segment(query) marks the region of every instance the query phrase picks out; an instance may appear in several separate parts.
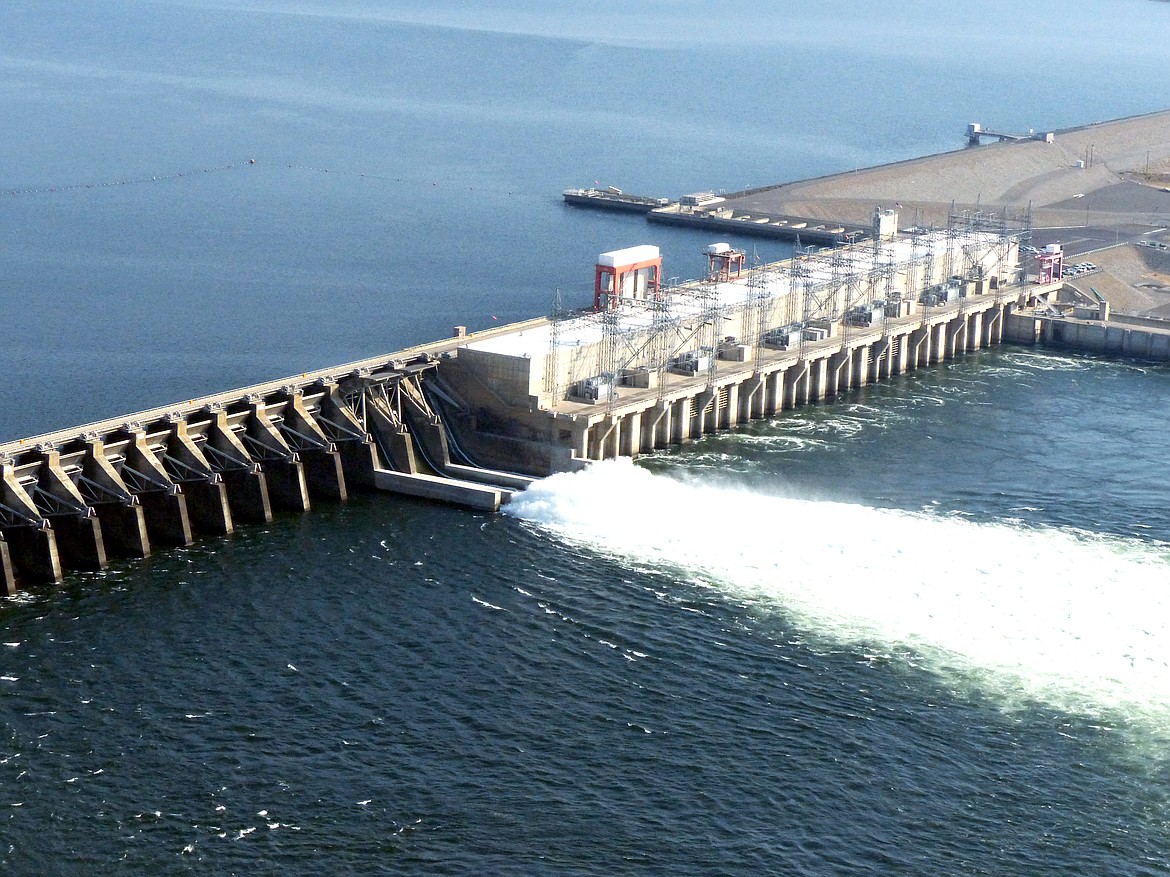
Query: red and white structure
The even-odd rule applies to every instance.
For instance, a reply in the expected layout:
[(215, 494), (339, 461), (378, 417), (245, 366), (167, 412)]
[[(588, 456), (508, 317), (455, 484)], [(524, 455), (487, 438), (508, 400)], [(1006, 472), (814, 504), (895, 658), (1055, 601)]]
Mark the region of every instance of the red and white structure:
[(659, 247), (651, 245), (639, 245), (598, 255), (595, 271), (595, 310), (600, 311), (619, 307), (622, 301), (643, 300), (650, 299), (661, 300), (661, 268), (662, 260)]
[(739, 279), (743, 269), (746, 254), (741, 250), (733, 249), (729, 243), (722, 242), (709, 245), (705, 251), (708, 258), (708, 278), (722, 282), (728, 282)]
[(1063, 251), (1060, 243), (1049, 244), (1037, 255), (1038, 269), (1037, 284), (1047, 284), (1057, 282), (1063, 277)]

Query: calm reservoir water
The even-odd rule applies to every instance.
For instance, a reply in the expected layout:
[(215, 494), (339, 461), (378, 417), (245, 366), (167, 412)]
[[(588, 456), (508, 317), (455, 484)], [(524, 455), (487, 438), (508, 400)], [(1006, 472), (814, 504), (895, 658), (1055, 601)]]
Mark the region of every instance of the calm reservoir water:
[[(544, 480), (495, 517), (379, 495), (332, 506), (0, 602), (0, 869), (6, 874), (1164, 874), (1170, 871), (1170, 517), (1165, 486), (1170, 369), (1003, 347), (664, 453)], [(644, 242), (662, 246), (670, 275), (699, 274), (706, 237), (563, 207), (560, 189), (595, 182), (653, 195), (767, 184), (957, 147), (969, 120), (1012, 129), (1063, 127), (1170, 106), (1170, 3), (976, 3), (957, 11), (913, 3), (602, 3), (316, 2), (14, 2), (5, 5), (0, 41), (0, 441), (384, 352), (449, 333), (547, 312), (554, 293), (584, 304), (597, 252)], [(742, 242), (766, 260), (786, 254), (783, 244)]]

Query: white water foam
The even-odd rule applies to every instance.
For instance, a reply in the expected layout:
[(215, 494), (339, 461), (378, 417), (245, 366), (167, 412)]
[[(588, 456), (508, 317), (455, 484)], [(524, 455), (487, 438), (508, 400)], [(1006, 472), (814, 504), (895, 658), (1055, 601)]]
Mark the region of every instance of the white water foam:
[(1170, 552), (1165, 545), (1051, 529), (1026, 529), (1010, 522), (989, 522), (782, 497), (742, 488), (661, 476), (620, 460), (544, 479), (514, 498), (506, 511), (579, 546), (591, 546), (641, 567), (657, 564), (686, 578), (711, 584), (736, 598), (780, 610), (824, 638), (843, 645), (913, 653), (933, 671), (977, 682), (1009, 706), (1038, 700), (1078, 714), (1150, 719), (1170, 728)]

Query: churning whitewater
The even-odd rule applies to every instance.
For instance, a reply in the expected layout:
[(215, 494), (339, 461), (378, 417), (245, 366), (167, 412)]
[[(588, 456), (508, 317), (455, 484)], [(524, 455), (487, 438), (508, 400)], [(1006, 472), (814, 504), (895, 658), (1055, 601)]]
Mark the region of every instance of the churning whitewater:
[(782, 496), (690, 478), (682, 480), (649, 472), (624, 459), (544, 479), (516, 497), (506, 511), (575, 545), (617, 556), (635, 566), (654, 565), (688, 580), (719, 588), (733, 598), (782, 612), (828, 642), (892, 654), (910, 653), (935, 672), (976, 681), (1008, 706), (1036, 699), (1081, 714), (1153, 719), (1160, 726), (1170, 719), (1170, 601), (1164, 584), (1170, 580), (1170, 554), (1165, 546), (1116, 537), (1029, 527), (1008, 520), (984, 521)]

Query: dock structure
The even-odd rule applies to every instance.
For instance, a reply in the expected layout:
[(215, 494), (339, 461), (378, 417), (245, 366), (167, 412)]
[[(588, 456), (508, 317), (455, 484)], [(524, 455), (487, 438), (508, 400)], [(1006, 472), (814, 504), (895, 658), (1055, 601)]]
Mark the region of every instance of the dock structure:
[(708, 191), (686, 195), (677, 200), (633, 195), (611, 187), (604, 189), (568, 189), (563, 192), (564, 203), (574, 206), (643, 214), (650, 223), (696, 228), (723, 234), (745, 235), (824, 245), (865, 237), (870, 234), (870, 225), (853, 222), (841, 222), (764, 210), (745, 210), (731, 204), (726, 197)]
[(980, 123), (973, 122), (968, 124), (966, 134), (969, 146), (979, 146), (984, 138), (991, 138), (1001, 142), (1023, 142), (1033, 140), (1048, 143), (1054, 142), (1056, 133), (1051, 131), (1039, 132), (1030, 131), (1026, 134), (1011, 133), (984, 128)]
[(603, 189), (595, 188), (575, 188), (567, 189), (562, 193), (565, 203), (578, 206), (622, 212), (645, 213), (671, 203), (669, 199), (629, 194), (615, 187), (607, 187)]

